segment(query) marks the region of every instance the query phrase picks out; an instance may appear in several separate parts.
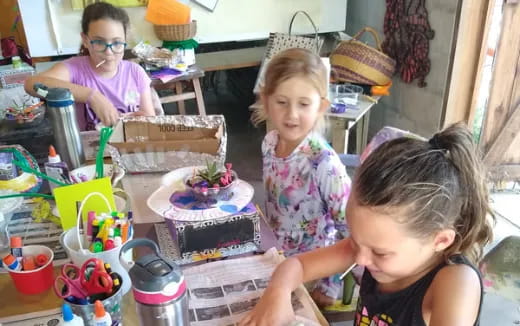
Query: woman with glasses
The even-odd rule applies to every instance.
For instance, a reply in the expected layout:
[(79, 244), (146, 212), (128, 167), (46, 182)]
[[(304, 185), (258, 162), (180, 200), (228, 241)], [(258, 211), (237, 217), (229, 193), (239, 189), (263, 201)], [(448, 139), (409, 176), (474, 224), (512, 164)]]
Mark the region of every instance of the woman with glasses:
[(103, 2), (98, 2), (87, 6), (84, 10), (81, 23), (82, 31), (81, 35), (82, 45), (79, 56), (68, 59), (55, 65), (49, 70), (27, 79), (25, 86), (27, 92), (36, 96), (33, 87), (34, 83), (41, 83), (51, 87), (61, 87), (70, 89), (77, 103), (78, 122), (81, 130), (94, 130), (97, 124), (101, 123), (106, 126), (112, 126), (122, 114), (140, 115), (151, 116), (155, 115), (151, 97), (150, 80), (145, 71), (138, 64), (123, 60), (123, 56), (126, 45), (126, 34), (129, 23), (129, 17), (124, 10)]

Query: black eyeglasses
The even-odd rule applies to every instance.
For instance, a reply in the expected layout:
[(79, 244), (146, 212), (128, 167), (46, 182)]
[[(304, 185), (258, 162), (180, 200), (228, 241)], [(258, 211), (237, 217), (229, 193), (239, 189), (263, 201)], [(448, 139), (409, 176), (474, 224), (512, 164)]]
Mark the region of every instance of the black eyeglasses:
[(90, 40), (90, 44), (91, 44), (94, 51), (99, 52), (105, 52), (109, 47), (113, 53), (123, 53), (127, 45), (127, 43), (118, 41), (116, 41), (112, 43), (108, 43), (102, 40)]

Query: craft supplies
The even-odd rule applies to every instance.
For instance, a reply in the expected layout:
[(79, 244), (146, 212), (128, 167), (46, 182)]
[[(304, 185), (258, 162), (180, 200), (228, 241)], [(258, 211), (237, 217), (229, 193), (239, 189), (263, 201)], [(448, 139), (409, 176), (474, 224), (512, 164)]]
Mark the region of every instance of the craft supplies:
[[(60, 181), (62, 183), (66, 184), (70, 184), (70, 180), (69, 171), (67, 164), (61, 160), (60, 155), (56, 151), (52, 144), (49, 148), (48, 162), (44, 163), (44, 168), (47, 175), (48, 176)], [(49, 185), (52, 192), (59, 185), (51, 182)]]
[[(30, 271), (36, 269), (36, 265), (34, 256), (24, 256), (22, 260), (22, 267), (24, 271)], [(40, 265), (43, 266), (44, 264)]]
[(12, 162), (13, 160), (13, 153), (9, 152), (0, 152), (0, 180), (10, 180), (14, 178), (18, 175), (16, 167)]
[(18, 261), (16, 257), (11, 254), (9, 254), (3, 258), (3, 265), (8, 268), (7, 269), (15, 271), (20, 271), (22, 270), (22, 266), (20, 262)]
[(43, 254), (36, 255), (35, 262), (38, 267), (41, 267), (45, 265), (49, 261), (49, 257), (47, 255)]
[(11, 254), (20, 262), (23, 256), (22, 253), (23, 242), (22, 244), (22, 238), (18, 236), (13, 236), (10, 238), (10, 242)]
[(105, 310), (103, 305), (101, 301), (97, 300), (94, 305), (95, 305), (94, 320), (94, 324), (97, 326), (111, 326), (112, 324), (112, 320), (110, 314), (108, 314)]
[(103, 178), (104, 176), (104, 153), (106, 145), (108, 142), (114, 130), (110, 127), (103, 127), (100, 132), (100, 143), (97, 155), (96, 156), (96, 178)]
[(94, 227), (93, 223), (96, 217), (96, 213), (94, 211), (90, 211), (88, 212), (87, 221), (87, 228), (86, 226), (87, 232), (87, 240), (91, 242), (93, 241), (93, 227)]
[[(42, 179), (33, 173), (26, 173), (24, 170), (24, 173), (20, 173), (16, 178), (9, 180), (0, 180), (0, 189), (23, 193), (28, 192), (37, 192), (40, 188)], [(0, 152), (6, 152), (13, 153), (14, 158), (12, 162), (14, 165), (16, 161), (21, 162), (21, 165), (30, 167), (34, 170), (40, 171), (39, 170), (38, 162), (36, 160), (26, 149), (19, 145), (2, 145), (0, 148)]]
[(31, 66), (26, 63), (22, 62), (20, 67), (15, 68), (11, 65), (4, 65), (0, 66), (0, 88), (10, 88), (23, 86), (26, 79), (31, 76), (34, 75), (35, 69)]
[(71, 308), (69, 304), (65, 303), (62, 306), (62, 313), (63, 317), (64, 325), (71, 326), (84, 326), (84, 323), (82, 318), (74, 314), (73, 313)]
[(9, 269), (8, 271), (15, 286), (18, 291), (23, 294), (37, 294), (46, 291), (53, 286), (54, 280), (53, 260), (54, 256), (53, 251), (48, 247), (40, 245), (27, 245), (23, 247), (24, 257), (38, 257), (38, 255), (43, 255), (47, 257), (45, 265), (40, 266), (35, 262), (36, 268), (29, 270), (13, 270)]
[(61, 275), (57, 277), (54, 283), (54, 289), (57, 296), (64, 298), (72, 297), (82, 299), (90, 297), (99, 294), (108, 294), (112, 292), (113, 282), (111, 276), (107, 273), (101, 260), (94, 258), (87, 260), (79, 269), (76, 265), (70, 264), (64, 265), (61, 270)]
[(22, 171), (27, 172), (31, 174), (33, 174), (43, 179), (45, 179), (49, 181), (49, 185), (51, 182), (60, 186), (66, 186), (67, 184), (57, 179), (51, 177), (41, 172), (36, 169), (29, 166), (24, 162), (19, 161), (17, 160), (13, 160), (13, 164), (14, 164), (19, 167)]

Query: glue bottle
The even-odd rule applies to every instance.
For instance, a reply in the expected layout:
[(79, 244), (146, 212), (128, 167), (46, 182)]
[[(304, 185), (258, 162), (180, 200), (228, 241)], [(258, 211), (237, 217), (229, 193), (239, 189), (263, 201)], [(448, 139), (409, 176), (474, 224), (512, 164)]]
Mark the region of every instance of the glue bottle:
[[(48, 161), (44, 165), (46, 174), (49, 176), (62, 182), (68, 184), (70, 183), (69, 174), (69, 170), (67, 164), (61, 160), (60, 155), (56, 153), (55, 147), (51, 145), (49, 148), (49, 152)], [(56, 187), (60, 186), (52, 182), (49, 182), (49, 186), (52, 192)]]
[(64, 325), (73, 326), (84, 326), (84, 322), (82, 318), (74, 314), (73, 313), (70, 306), (68, 304), (64, 303), (62, 306), (62, 311), (64, 323)]
[(111, 326), (112, 322), (112, 321), (111, 317), (109, 313), (105, 311), (104, 307), (101, 301), (97, 300), (96, 300), (94, 304), (94, 316), (93, 320), (95, 326)]

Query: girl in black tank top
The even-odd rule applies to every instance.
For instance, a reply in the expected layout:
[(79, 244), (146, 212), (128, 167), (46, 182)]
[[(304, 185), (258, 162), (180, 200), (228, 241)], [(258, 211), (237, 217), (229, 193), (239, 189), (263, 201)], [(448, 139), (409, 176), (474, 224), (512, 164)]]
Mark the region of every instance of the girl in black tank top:
[[(355, 319), (355, 326), (433, 326), (444, 325), (471, 326), (478, 325), (483, 293), (482, 280), (476, 266), (481, 256), (483, 246), (491, 240), (492, 230), (488, 216), (494, 217), (490, 207), (484, 171), (470, 132), (464, 125), (456, 124), (436, 134), (428, 141), (418, 137), (401, 137), (383, 143), (368, 156), (357, 171), (346, 209), (346, 213), (350, 236), (331, 246), (291, 257), (278, 266), (273, 275), (270, 284), (254, 309), (241, 321), (240, 326), (285, 326), (295, 317), (290, 304), (290, 293), (302, 283), (340, 273), (354, 264), (365, 267)], [(314, 296), (318, 303), (327, 301), (323, 296)]]
[[(377, 282), (366, 269), (364, 272), (361, 283), (360, 295), (358, 299), (354, 325), (357, 326), (426, 326), (423, 317), (422, 307), (424, 297), (434, 278), (439, 270), (446, 266), (446, 263), (442, 263), (413, 284), (402, 290), (392, 293), (381, 293), (377, 288)], [(479, 275), (480, 283), (480, 301), (478, 311), (480, 316), (483, 294), (483, 287), (479, 270), (472, 265), (463, 255), (454, 255), (449, 260), (454, 264), (464, 264), (469, 266)], [(474, 325), (479, 326), (478, 315)]]

